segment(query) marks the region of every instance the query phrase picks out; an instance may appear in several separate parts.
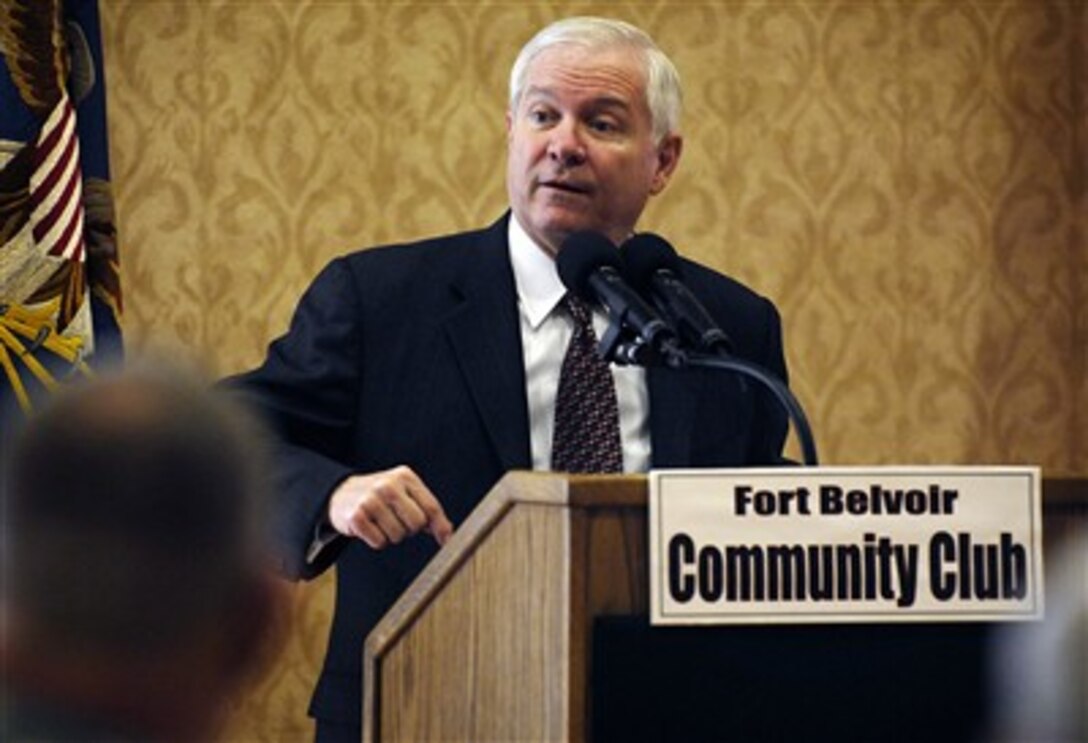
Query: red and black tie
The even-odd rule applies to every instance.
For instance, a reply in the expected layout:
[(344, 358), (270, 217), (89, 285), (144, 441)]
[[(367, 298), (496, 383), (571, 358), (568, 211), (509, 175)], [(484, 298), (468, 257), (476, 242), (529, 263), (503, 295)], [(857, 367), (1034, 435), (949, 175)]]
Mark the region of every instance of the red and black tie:
[(591, 314), (587, 305), (568, 294), (562, 304), (574, 320), (575, 328), (562, 364), (556, 400), (552, 456), (552, 470), (573, 473), (622, 473), (623, 464), (617, 396), (609, 364), (596, 354), (597, 339), (591, 323)]

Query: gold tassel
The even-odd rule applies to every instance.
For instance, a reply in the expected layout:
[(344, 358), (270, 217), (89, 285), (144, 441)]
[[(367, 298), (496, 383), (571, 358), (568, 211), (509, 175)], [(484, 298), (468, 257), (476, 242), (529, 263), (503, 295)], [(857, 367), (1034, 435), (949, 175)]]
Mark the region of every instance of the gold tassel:
[[(41, 348), (61, 358), (84, 376), (92, 376), (93, 372), (82, 358), (83, 341), (77, 337), (65, 337), (57, 332), (54, 318), (59, 308), (60, 297), (36, 307), (28, 307), (21, 305), (0, 306), (0, 364), (20, 406), (26, 414), (32, 409), (30, 398), (15, 362), (19, 360), (48, 391), (55, 392), (59, 387), (59, 382), (39, 361), (33, 354)], [(20, 338), (30, 342), (29, 349)]]

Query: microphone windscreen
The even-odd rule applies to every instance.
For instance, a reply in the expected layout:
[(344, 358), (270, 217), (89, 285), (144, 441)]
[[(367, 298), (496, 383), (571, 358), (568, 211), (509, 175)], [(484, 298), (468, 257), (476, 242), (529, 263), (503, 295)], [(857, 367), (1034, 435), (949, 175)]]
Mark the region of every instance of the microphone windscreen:
[(556, 259), (558, 272), (561, 280), (568, 290), (576, 296), (586, 301), (595, 302), (596, 298), (589, 284), (590, 279), (594, 272), (604, 267), (611, 267), (619, 271), (621, 266), (618, 252), (614, 244), (603, 234), (592, 231), (579, 231), (568, 236), (561, 245)]
[(637, 290), (644, 293), (649, 290), (650, 283), (655, 272), (664, 269), (680, 274), (680, 264), (677, 253), (668, 241), (653, 233), (639, 233), (627, 240), (620, 249), (623, 265), (624, 275), (628, 282)]

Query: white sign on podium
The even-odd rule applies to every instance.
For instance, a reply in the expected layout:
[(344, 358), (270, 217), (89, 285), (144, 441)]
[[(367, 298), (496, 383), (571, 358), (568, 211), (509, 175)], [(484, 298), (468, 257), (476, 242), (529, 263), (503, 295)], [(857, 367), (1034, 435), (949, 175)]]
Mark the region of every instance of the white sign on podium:
[(1008, 621), (1039, 619), (1043, 613), (1043, 580), (1040, 470), (1034, 467), (817, 467), (799, 468), (704, 470), (658, 470), (650, 472), (650, 520), (651, 623), (656, 624)]

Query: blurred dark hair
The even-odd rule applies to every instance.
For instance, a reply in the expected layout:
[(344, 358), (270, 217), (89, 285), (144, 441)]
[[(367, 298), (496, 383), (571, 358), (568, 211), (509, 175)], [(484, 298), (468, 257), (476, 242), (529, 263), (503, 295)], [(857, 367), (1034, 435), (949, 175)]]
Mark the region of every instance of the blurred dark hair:
[(28, 423), (12, 450), (4, 498), (4, 597), (15, 614), (33, 628), (32, 635), (77, 652), (88, 650), (137, 655), (179, 649), (230, 611), (262, 566), (264, 523), (261, 471), (264, 436), (246, 414), (191, 379), (147, 368), (96, 379), (62, 393)]

